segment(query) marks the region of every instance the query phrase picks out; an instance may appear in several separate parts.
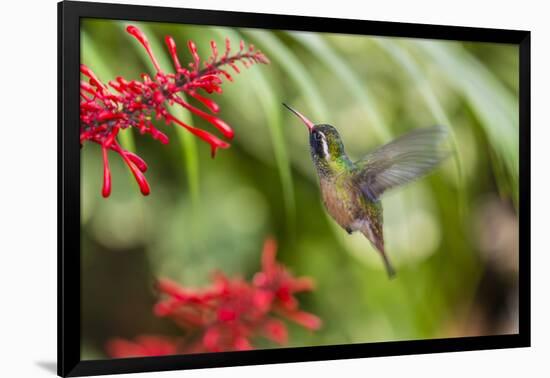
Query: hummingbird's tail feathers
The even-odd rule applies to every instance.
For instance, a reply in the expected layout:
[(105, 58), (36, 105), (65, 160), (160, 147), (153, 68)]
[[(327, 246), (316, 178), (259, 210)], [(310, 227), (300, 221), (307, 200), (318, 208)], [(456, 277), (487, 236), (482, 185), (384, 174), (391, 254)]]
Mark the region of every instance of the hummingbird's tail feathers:
[(385, 252), (383, 252), (381, 253), (383, 260), (384, 264), (389, 278), (391, 279), (395, 278), (396, 274), (396, 272), (391, 263), (389, 260), (389, 259)]
[(443, 146), (448, 137), (448, 132), (444, 127), (437, 126), (435, 127), (418, 129), (406, 134), (368, 154), (355, 163), (358, 169), (356, 176), (358, 183), (365, 196), (370, 200), (375, 201), (387, 190), (408, 183), (426, 175), (450, 155), (449, 149)]
[(396, 272), (391, 263), (385, 251), (384, 241), (382, 227), (373, 227), (370, 222), (364, 222), (364, 227), (362, 227), (361, 231), (379, 253), (382, 257), (385, 268), (390, 279), (395, 277)]
[(396, 272), (388, 257), (387, 253), (386, 255), (383, 239), (381, 240), (379, 239), (374, 242), (373, 241), (369, 239), (373, 245), (377, 250), (381, 256), (386, 270), (389, 278), (391, 279), (395, 277), (396, 273)]

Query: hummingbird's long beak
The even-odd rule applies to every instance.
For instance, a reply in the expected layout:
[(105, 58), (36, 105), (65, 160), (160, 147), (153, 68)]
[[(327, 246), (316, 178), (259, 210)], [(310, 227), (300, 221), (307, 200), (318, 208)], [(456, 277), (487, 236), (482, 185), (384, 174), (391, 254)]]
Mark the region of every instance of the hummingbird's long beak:
[(303, 115), (288, 105), (284, 103), (282, 103), (283, 105), (298, 117), (299, 117), (306, 126), (310, 132), (313, 130), (314, 126), (313, 122), (312, 122)]

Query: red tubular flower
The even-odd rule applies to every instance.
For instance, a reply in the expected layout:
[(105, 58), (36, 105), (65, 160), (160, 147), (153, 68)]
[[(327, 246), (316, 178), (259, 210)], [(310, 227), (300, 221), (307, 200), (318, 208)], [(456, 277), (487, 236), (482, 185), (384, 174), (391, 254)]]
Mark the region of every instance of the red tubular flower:
[(132, 35), (142, 44), (149, 56), (154, 66), (158, 73), (162, 73), (160, 66), (156, 58), (153, 53), (148, 40), (140, 29), (130, 24), (126, 29), (128, 33)]
[(103, 197), (107, 197), (110, 195), (111, 189), (111, 174), (108, 161), (107, 152), (107, 148), (103, 146), (102, 147), (103, 161), (104, 169), (104, 173), (103, 184), (102, 193)]
[(274, 239), (267, 239), (264, 244), (262, 256), (262, 271), (255, 274), (253, 281), (254, 286), (258, 289), (272, 294), (274, 298), (272, 305), (273, 310), (283, 316), (309, 329), (316, 330), (321, 326), (321, 321), (317, 316), (298, 310), (299, 304), (295, 296), (296, 293), (313, 290), (315, 285), (313, 281), (307, 277), (295, 277), (282, 265), (276, 262), (276, 243)]
[(262, 257), (262, 271), (256, 273), (251, 283), (239, 278), (229, 278), (221, 273), (215, 274), (212, 285), (200, 290), (185, 288), (168, 279), (159, 279), (157, 287), (162, 296), (154, 308), (154, 313), (160, 317), (168, 317), (186, 331), (189, 342), (182, 346), (181, 353), (189, 353), (246, 350), (253, 348), (253, 340), (258, 337), (264, 337), (278, 344), (286, 344), (288, 340), (288, 333), (285, 323), (275, 315), (292, 321), (308, 329), (315, 330), (320, 329), (321, 321), (317, 316), (300, 310), (295, 293), (314, 290), (313, 281), (309, 278), (295, 277), (282, 265), (276, 262), (276, 242), (271, 238), (265, 242)]
[(153, 356), (173, 355), (178, 353), (178, 341), (163, 336), (149, 335), (138, 336), (134, 341), (117, 338), (113, 339), (107, 342), (106, 347), (107, 354), (111, 357), (116, 358), (142, 357)]
[(161, 119), (167, 124), (173, 123), (184, 128), (210, 145), (213, 158), (218, 148), (227, 149), (230, 145), (209, 132), (186, 124), (169, 113), (168, 107), (175, 105), (181, 106), (209, 123), (227, 139), (233, 139), (234, 133), (230, 126), (217, 117), (190, 104), (181, 97), (179, 93), (185, 93), (196, 100), (212, 113), (219, 113), (219, 107), (214, 101), (201, 95), (198, 91), (209, 93), (221, 93), (222, 78), (233, 80), (230, 74), (222, 68), (230, 65), (238, 74), (237, 61), (247, 67), (254, 63), (266, 64), (270, 61), (258, 50), (251, 45), (247, 50), (241, 40), (239, 52), (230, 56), (230, 44), (227, 38), (225, 53), (219, 58), (216, 43), (211, 41), (211, 56), (201, 65), (201, 60), (194, 42), (189, 40), (188, 44), (193, 60), (188, 69), (182, 67), (177, 54), (176, 44), (172, 36), (166, 36), (165, 41), (175, 68), (175, 73), (167, 73), (162, 70), (147, 38), (138, 27), (131, 25), (126, 29), (145, 49), (156, 71), (154, 79), (143, 73), (140, 81), (128, 81), (120, 76), (105, 85), (90, 68), (82, 64), (80, 68), (81, 74), (88, 79), (80, 82), (80, 144), (89, 141), (99, 144), (102, 148), (104, 171), (102, 195), (107, 198), (111, 192), (111, 176), (108, 160), (108, 149), (120, 155), (133, 174), (143, 195), (150, 194), (150, 188), (144, 174), (147, 168), (146, 164), (140, 157), (123, 149), (118, 143), (116, 138), (119, 131), (133, 127), (143, 134), (148, 134), (165, 145), (169, 138), (152, 124), (152, 118)]

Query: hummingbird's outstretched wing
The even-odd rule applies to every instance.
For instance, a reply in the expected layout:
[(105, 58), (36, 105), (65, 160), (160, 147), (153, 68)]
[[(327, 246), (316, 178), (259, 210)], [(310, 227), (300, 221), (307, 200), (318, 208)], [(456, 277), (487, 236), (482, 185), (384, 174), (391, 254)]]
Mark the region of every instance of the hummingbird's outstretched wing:
[(356, 178), (361, 189), (368, 199), (375, 201), (387, 190), (408, 183), (426, 174), (448, 156), (449, 152), (440, 146), (447, 136), (447, 132), (444, 128), (438, 126), (434, 127), (419, 129), (406, 134), (368, 154), (355, 163), (357, 167)]

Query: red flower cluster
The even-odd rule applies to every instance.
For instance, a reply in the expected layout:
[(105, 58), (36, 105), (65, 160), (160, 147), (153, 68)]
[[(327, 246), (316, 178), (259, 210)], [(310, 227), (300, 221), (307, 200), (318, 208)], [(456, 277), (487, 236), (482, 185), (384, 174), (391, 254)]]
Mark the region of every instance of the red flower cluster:
[(109, 341), (106, 346), (107, 352), (112, 358), (139, 357), (173, 355), (178, 353), (178, 340), (174, 340), (167, 337), (154, 335), (144, 335), (136, 337), (135, 341), (128, 341), (123, 339), (117, 338)]
[(104, 175), (102, 195), (108, 197), (111, 191), (111, 176), (108, 160), (108, 149), (118, 153), (132, 172), (143, 194), (149, 194), (150, 189), (144, 173), (147, 169), (146, 163), (135, 154), (123, 149), (116, 139), (119, 131), (133, 126), (142, 134), (149, 134), (155, 139), (164, 144), (168, 143), (168, 137), (156, 128), (152, 122), (153, 118), (163, 120), (167, 124), (175, 123), (210, 144), (213, 157), (218, 148), (228, 148), (229, 144), (209, 132), (186, 124), (169, 113), (168, 106), (179, 105), (212, 124), (227, 139), (233, 139), (233, 130), (221, 119), (188, 103), (179, 94), (184, 93), (201, 103), (212, 113), (217, 113), (220, 109), (215, 102), (201, 95), (199, 90), (209, 93), (221, 93), (222, 76), (231, 82), (232, 76), (222, 67), (229, 66), (237, 73), (241, 72), (236, 63), (241, 62), (246, 68), (255, 63), (269, 63), (268, 59), (252, 45), (246, 49), (243, 40), (237, 53), (230, 55), (230, 39), (225, 40), (225, 52), (220, 56), (215, 42), (211, 41), (211, 55), (202, 65), (194, 41), (189, 41), (188, 46), (194, 61), (186, 68), (182, 67), (178, 58), (174, 39), (170, 36), (166, 36), (165, 40), (175, 68), (174, 74), (162, 71), (145, 35), (136, 26), (128, 26), (126, 31), (138, 40), (147, 52), (157, 72), (153, 78), (146, 74), (141, 75), (141, 81), (130, 80), (118, 77), (107, 85), (100, 81), (91, 69), (81, 63), (80, 72), (89, 79), (80, 83), (80, 143), (91, 141), (101, 145), (103, 155)]
[[(159, 279), (158, 288), (163, 297), (154, 307), (154, 311), (157, 316), (170, 318), (186, 332), (183, 343), (171, 342), (177, 353), (193, 353), (244, 350), (253, 349), (252, 340), (257, 337), (264, 337), (278, 344), (286, 344), (288, 339), (287, 327), (282, 319), (290, 320), (310, 330), (320, 329), (321, 321), (317, 316), (301, 310), (295, 294), (313, 290), (315, 283), (308, 277), (295, 277), (282, 265), (276, 262), (276, 242), (269, 238), (264, 245), (262, 256), (262, 270), (254, 275), (252, 282), (248, 282), (240, 278), (229, 278), (220, 273), (216, 274), (213, 282), (210, 286), (200, 290), (185, 288), (168, 279)], [(114, 357), (135, 355), (137, 349), (142, 352), (153, 350), (144, 343), (139, 349), (134, 342), (124, 344), (119, 341), (114, 349), (112, 341), (108, 347), (108, 353)]]

